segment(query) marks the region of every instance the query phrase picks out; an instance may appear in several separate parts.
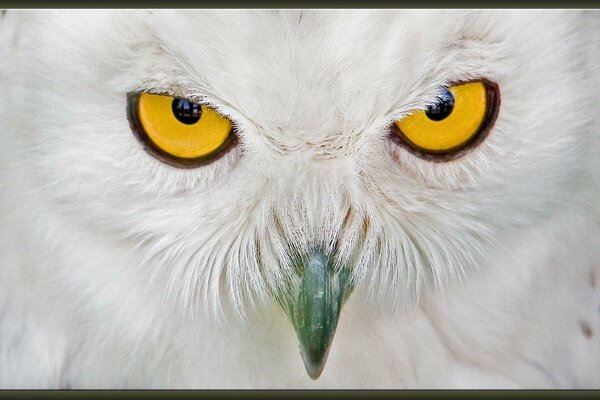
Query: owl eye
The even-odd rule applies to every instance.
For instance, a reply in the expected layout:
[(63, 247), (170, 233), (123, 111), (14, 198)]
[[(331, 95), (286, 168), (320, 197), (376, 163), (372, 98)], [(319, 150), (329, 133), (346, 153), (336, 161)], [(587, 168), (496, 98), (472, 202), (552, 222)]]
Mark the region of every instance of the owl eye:
[(128, 98), (128, 114), (132, 130), (148, 152), (162, 161), (174, 166), (186, 168), (194, 167), (208, 163), (223, 155), (231, 146), (234, 141), (234, 136), (232, 132), (232, 122), (209, 107), (184, 99), (142, 92), (143, 93), (129, 93)]
[(480, 144), (491, 129), (497, 116), (500, 99), (498, 87), (495, 83), (485, 80), (479, 80), (459, 84), (444, 88), (435, 101), (424, 110), (418, 111), (392, 124), (392, 138), (413, 153), (425, 159), (433, 161), (446, 161), (459, 157), (469, 150)]

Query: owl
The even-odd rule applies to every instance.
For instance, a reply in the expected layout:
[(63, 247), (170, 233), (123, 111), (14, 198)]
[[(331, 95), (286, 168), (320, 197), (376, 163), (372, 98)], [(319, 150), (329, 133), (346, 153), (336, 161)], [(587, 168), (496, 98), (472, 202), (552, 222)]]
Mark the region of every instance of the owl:
[(534, 10), (6, 10), (0, 17), (0, 387), (6, 388), (280, 389), (305, 388), (600, 388), (600, 185), (599, 172), (600, 15), (599, 11)]

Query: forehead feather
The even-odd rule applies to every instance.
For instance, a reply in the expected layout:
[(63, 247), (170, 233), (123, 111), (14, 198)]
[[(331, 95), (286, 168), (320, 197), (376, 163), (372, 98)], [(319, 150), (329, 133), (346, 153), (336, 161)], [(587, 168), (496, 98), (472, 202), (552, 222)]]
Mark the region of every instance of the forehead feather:
[[(202, 10), (153, 12), (147, 22), (162, 45), (181, 65), (190, 80), (206, 85), (211, 94), (230, 105), (255, 124), (265, 136), (281, 147), (293, 148), (308, 143), (338, 142), (339, 137), (356, 137), (377, 118), (383, 116), (422, 81), (434, 68), (438, 71), (445, 55), (444, 48), (455, 38), (463, 13), (447, 11), (428, 12), (394, 11), (255, 11), (251, 12)], [(436, 26), (433, 30), (423, 29), (423, 26)]]

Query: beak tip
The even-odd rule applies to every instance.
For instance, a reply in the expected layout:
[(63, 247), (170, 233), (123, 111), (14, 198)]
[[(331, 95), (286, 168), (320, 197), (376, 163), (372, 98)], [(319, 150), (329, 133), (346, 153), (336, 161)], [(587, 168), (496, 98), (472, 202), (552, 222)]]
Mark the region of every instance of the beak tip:
[(324, 369), (326, 363), (327, 357), (326, 353), (321, 359), (315, 360), (311, 360), (306, 357), (302, 354), (305, 367), (307, 373), (309, 377), (313, 380), (317, 380), (321, 375)]
[(320, 377), (322, 370), (323, 369), (311, 371), (307, 370), (309, 376), (312, 380), (316, 380)]

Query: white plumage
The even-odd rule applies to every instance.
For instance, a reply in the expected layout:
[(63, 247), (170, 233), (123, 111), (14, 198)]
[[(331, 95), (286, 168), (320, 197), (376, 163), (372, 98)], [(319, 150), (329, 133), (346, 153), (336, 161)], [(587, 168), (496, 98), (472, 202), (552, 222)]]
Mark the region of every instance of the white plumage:
[[(0, 382), (2, 388), (600, 388), (600, 220), (598, 196), (600, 14), (595, 11), (506, 10), (172, 11), (8, 11), (0, 20)], [(239, 143), (222, 158), (199, 168), (177, 169), (149, 155), (132, 134), (127, 117), (127, 92), (148, 91), (201, 99), (235, 123)], [(388, 139), (389, 124), (430, 103), (441, 85), (482, 78), (497, 82), (502, 102), (492, 131), (478, 147), (454, 161), (433, 162), (419, 158)], [(327, 364), (320, 379), (312, 381), (305, 373), (294, 329), (274, 298), (295, 271), (291, 259), (316, 246), (348, 269), (355, 288), (343, 308)]]

